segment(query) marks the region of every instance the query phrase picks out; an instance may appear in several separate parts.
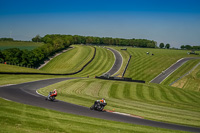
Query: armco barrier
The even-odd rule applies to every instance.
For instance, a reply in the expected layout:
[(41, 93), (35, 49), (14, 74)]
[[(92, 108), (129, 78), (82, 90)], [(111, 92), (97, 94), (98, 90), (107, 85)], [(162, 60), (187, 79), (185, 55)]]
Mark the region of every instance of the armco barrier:
[(122, 81), (135, 82), (141, 83), (145, 83), (145, 81), (141, 80), (132, 80), (132, 78), (127, 78), (123, 77), (125, 78), (111, 77), (107, 78), (102, 76), (98, 77), (97, 75), (95, 78), (109, 80), (113, 80)]
[(31, 73), (27, 72), (26, 73), (24, 72), (0, 72), (0, 74), (18, 74), (33, 75), (73, 75), (78, 73), (82, 71), (88, 64), (92, 62), (96, 55), (96, 49), (97, 48), (93, 47), (95, 50), (94, 49), (94, 54), (90, 61), (89, 61), (79, 70), (75, 72), (71, 73), (62, 74), (58, 74), (54, 73), (56, 74), (52, 73), (32, 73), (30, 72)]
[(130, 60), (132, 56), (131, 54), (130, 56), (126, 66), (122, 75), (123, 78), (128, 67)]

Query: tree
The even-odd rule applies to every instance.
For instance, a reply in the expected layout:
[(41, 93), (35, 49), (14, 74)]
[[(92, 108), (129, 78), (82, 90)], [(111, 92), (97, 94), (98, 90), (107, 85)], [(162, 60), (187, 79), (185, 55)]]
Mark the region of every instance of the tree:
[(32, 38), (32, 41), (35, 42), (41, 42), (41, 38), (40, 35), (36, 35), (36, 37)]
[(170, 44), (166, 44), (165, 47), (165, 48), (169, 49), (170, 48)]
[(189, 45), (185, 45), (185, 47), (187, 50), (191, 50), (192, 48), (193, 47)]
[(160, 43), (159, 47), (162, 48), (164, 48), (164, 43)]
[(185, 49), (185, 46), (183, 45), (182, 44), (180, 48), (182, 49)]

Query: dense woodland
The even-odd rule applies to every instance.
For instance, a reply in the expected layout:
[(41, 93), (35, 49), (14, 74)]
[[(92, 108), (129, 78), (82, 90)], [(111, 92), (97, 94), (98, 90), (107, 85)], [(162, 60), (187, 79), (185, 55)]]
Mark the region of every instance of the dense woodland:
[[(77, 35), (71, 36), (73, 35), (63, 35), (56, 34), (52, 35), (45, 35), (43, 38), (38, 35), (31, 40), (34, 42), (44, 42), (45, 44), (33, 50), (21, 50), (18, 48), (13, 48), (7, 49), (0, 51), (0, 62), (5, 62), (9, 64), (13, 64), (22, 66), (35, 67), (33, 68), (39, 67), (41, 63), (50, 56), (55, 54), (57, 52), (67, 48), (68, 47), (73, 44), (83, 44), (87, 45), (88, 44), (93, 45), (91, 44), (98, 45), (107, 45), (128, 46), (136, 47), (151, 48), (157, 48), (157, 44), (156, 42), (152, 40), (142, 39), (126, 39), (120, 38), (102, 37), (82, 36)], [(11, 38), (0, 38), (0, 41), (16, 41)]]

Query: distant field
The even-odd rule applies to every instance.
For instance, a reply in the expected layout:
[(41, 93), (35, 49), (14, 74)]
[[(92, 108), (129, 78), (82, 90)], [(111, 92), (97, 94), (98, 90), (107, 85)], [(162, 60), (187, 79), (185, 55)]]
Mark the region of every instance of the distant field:
[[(163, 71), (165, 70), (178, 60), (184, 57), (199, 57), (199, 55), (188, 55), (186, 50), (179, 50), (157, 49), (139, 48), (128, 48), (130, 47), (127, 48), (128, 52), (132, 55), (132, 58), (129, 65), (126, 74), (125, 72), (125, 77), (130, 77), (134, 79), (140, 80), (144, 80), (148, 82), (150, 81)], [(149, 52), (149, 54), (146, 53)]]
[(40, 43), (35, 42), (21, 41), (17, 42), (19, 41), (0, 41), (0, 50), (2, 50), (10, 48), (15, 48), (24, 49), (31, 50), (43, 45), (45, 43), (38, 42)]
[(200, 127), (200, 118), (196, 116), (200, 116), (200, 93), (186, 90), (182, 90), (173, 87), (154, 84), (144, 84), (128, 82), (121, 82), (115, 81), (101, 80), (88, 78), (86, 79), (77, 79), (73, 80), (65, 81), (43, 88), (38, 91), (44, 95), (48, 95), (49, 91), (56, 88), (59, 94), (57, 99), (88, 107), (92, 105), (94, 101), (101, 98), (105, 98), (108, 104), (105, 109), (114, 110), (118, 112), (122, 112), (131, 114), (141, 116), (147, 119), (151, 119), (159, 121), (163, 121), (167, 122), (176, 123)]
[(184, 77), (180, 80), (173, 84), (172, 86), (184, 89), (191, 90), (195, 91), (200, 92), (200, 65), (188, 75)]

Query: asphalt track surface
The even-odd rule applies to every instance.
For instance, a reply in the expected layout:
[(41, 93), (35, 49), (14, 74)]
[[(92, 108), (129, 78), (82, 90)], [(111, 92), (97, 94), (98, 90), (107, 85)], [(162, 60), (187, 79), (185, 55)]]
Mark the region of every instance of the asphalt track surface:
[(176, 70), (186, 62), (192, 59), (200, 59), (200, 58), (196, 57), (190, 57), (186, 58), (183, 58), (179, 60), (168, 68), (168, 69), (164, 71), (151, 81), (149, 82), (154, 83), (158, 83), (159, 84), (164, 80)]
[[(54, 102), (49, 101), (45, 100), (45, 97), (37, 93), (37, 89), (39, 89), (55, 83), (61, 82), (62, 81), (74, 79), (75, 78), (57, 78), (55, 79), (50, 79), (31, 82), (24, 83), (15, 85), (5, 86), (0, 87), (0, 97), (9, 100), (21, 103), (40, 107), (68, 113), (85, 116), (99, 118), (109, 120), (122, 122), (140, 125), (141, 125), (164, 128), (176, 130), (188, 131), (193, 132), (200, 132), (200, 128), (173, 124), (148, 120), (141, 118), (128, 116), (120, 114), (116, 114), (111, 112), (102, 112), (90, 110), (89, 108), (69, 103), (57, 100)], [(94, 103), (87, 103), (91, 105)], [(109, 102), (108, 105), (106, 106), (109, 106)]]
[(115, 62), (111, 69), (107, 72), (102, 75), (107, 74), (114, 75), (121, 67), (123, 60), (123, 59), (120, 53), (117, 51), (111, 48), (106, 48), (109, 49), (112, 53), (113, 51), (113, 53), (115, 57)]

